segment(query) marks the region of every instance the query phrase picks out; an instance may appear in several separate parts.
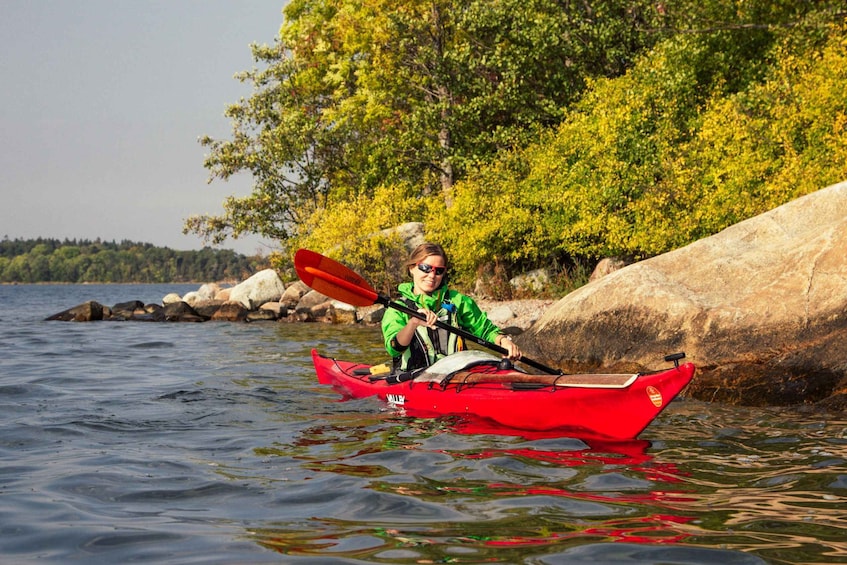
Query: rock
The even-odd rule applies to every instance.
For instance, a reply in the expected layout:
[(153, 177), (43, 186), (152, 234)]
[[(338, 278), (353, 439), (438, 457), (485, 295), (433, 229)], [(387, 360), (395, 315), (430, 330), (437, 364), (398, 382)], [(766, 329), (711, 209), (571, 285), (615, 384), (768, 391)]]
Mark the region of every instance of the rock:
[(273, 313), (275, 319), (281, 318), (287, 316), (287, 308), (280, 302), (268, 302), (259, 307), (259, 311), (267, 310)]
[(111, 307), (111, 314), (109, 317), (110, 320), (129, 320), (134, 318), (136, 314), (144, 314), (144, 305), (141, 301), (135, 300), (126, 302), (118, 303)]
[(217, 295), (221, 290), (220, 286), (216, 283), (205, 283), (198, 289), (197, 294), (201, 300), (206, 301), (210, 301), (215, 299)]
[[(519, 333), (528, 328), (540, 318), (543, 312), (549, 308), (555, 301), (547, 299), (530, 299), (503, 301), (493, 301), (482, 299), (476, 300), (480, 308), (490, 316), (493, 312), (498, 319), (495, 323), (512, 335)], [(510, 318), (496, 314), (497, 309), (505, 307), (514, 315)]]
[(380, 324), (384, 315), (386, 310), (384, 306), (379, 305), (379, 306), (366, 307), (359, 310), (359, 315), (363, 323), (371, 325)]
[(326, 311), (326, 321), (335, 324), (354, 324), (358, 322), (356, 308), (348, 304), (336, 300), (332, 300)]
[(165, 321), (164, 307), (157, 304), (149, 304), (144, 307), (142, 312), (136, 312), (131, 319), (134, 321), (141, 321), (160, 322)]
[(229, 301), (232, 289), (231, 287), (229, 288), (222, 289), (214, 295), (214, 300), (224, 302)]
[(295, 309), (301, 298), (311, 290), (306, 284), (301, 281), (296, 281), (296, 282), (288, 286), (281, 297), (279, 301), (282, 305), (288, 309)]
[(408, 255), (419, 245), (426, 242), (423, 223), (419, 222), (409, 222), (391, 228), (387, 228), (379, 232), (384, 236), (390, 236), (395, 235), (399, 236)]
[(181, 302), (182, 300), (181, 296), (176, 293), (168, 293), (162, 300), (162, 304), (166, 306), (166, 305), (174, 303)]
[(220, 300), (212, 299), (208, 299), (206, 300), (199, 300), (192, 304), (192, 308), (200, 315), (209, 319), (213, 319), (218, 311), (225, 302)]
[(202, 300), (200, 294), (196, 291), (191, 291), (182, 296), (182, 301), (188, 304), (193, 307)]
[(605, 258), (600, 260), (589, 278), (589, 282), (599, 279), (626, 266), (628, 264), (624, 260), (617, 258)]
[(207, 318), (200, 315), (188, 304), (185, 302), (180, 301), (175, 303), (170, 303), (164, 306), (163, 312), (165, 321), (174, 322), (202, 322), (207, 320)]
[(246, 280), (240, 283), (231, 289), (229, 301), (239, 302), (246, 308), (253, 311), (266, 302), (273, 301), (279, 301), (285, 291), (284, 284), (275, 270), (271, 269), (265, 269), (255, 274)]
[(687, 392), (697, 398), (751, 405), (814, 403), (837, 408), (847, 407), (847, 308), (847, 182), (810, 194), (675, 251), (624, 267), (571, 293), (552, 306), (519, 340), (525, 354), (568, 371), (603, 369), (636, 370), (663, 366), (663, 355), (683, 350), (699, 369)]
[(331, 299), (317, 291), (311, 290), (302, 297), (295, 308), (295, 312), (296, 316), (299, 321), (314, 321), (325, 318), (328, 310), (331, 306)]
[(104, 308), (101, 304), (95, 301), (89, 301), (71, 308), (62, 312), (49, 316), (45, 321), (75, 321), (82, 322), (102, 320)]
[(487, 313), (488, 317), (492, 322), (501, 327), (510, 324), (516, 317), (516, 315), (508, 305), (501, 305), (490, 309)]
[(217, 321), (228, 321), (232, 322), (239, 321), (244, 321), (250, 311), (241, 303), (236, 301), (228, 301), (219, 306), (213, 315), (211, 319)]
[(515, 277), (510, 280), (510, 284), (516, 291), (523, 292), (538, 292), (542, 291), (549, 286), (550, 280), (550, 273), (545, 269), (537, 269), (519, 276)]
[(275, 321), (279, 318), (274, 311), (268, 309), (264, 309), (260, 308), (259, 310), (248, 312), (245, 318), (245, 322), (271, 321)]

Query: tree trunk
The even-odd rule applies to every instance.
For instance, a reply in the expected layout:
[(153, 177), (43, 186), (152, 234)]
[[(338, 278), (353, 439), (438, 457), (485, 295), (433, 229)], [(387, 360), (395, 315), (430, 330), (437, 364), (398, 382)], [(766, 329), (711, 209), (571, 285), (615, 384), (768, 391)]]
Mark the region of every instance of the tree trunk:
[[(450, 112), (449, 105), (445, 105), (441, 113), (441, 126), (438, 136), (439, 145), (441, 152), (440, 172), (439, 177), (443, 196), (445, 200), (445, 205), (448, 209), (452, 204), (452, 199), (450, 192), (454, 182), (454, 173), (451, 159), (450, 158), (452, 146), (451, 145), (451, 133), (448, 126)], [(450, 96), (446, 92), (445, 86), (439, 89), (445, 91), (445, 96)]]
[[(444, 73), (435, 73), (434, 76), (441, 77), (440, 84), (436, 84), (437, 100), (441, 108), (440, 117), (440, 127), (438, 133), (439, 152), (441, 156), (439, 164), (439, 179), (446, 208), (452, 207), (452, 199), (450, 192), (454, 182), (454, 172), (451, 159), (452, 149), (452, 139), (451, 132), (449, 127), (452, 109), (452, 94), (449, 87), (444, 82)], [(443, 52), (444, 46), (442, 41), (445, 33), (444, 24), (438, 4), (434, 2), (432, 12), (433, 24), (436, 31), (434, 45), (439, 66), (443, 63)]]

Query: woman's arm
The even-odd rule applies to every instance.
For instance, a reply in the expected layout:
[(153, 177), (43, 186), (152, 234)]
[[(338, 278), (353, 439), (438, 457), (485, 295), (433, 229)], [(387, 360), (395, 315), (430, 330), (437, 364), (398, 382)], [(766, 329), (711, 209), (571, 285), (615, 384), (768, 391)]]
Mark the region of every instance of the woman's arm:
[(426, 314), (426, 320), (411, 316), (394, 309), (388, 309), (383, 316), (382, 329), (385, 347), (391, 357), (396, 357), (402, 354), (410, 344), (417, 328), (423, 325), (434, 328), (437, 320), (436, 314), (427, 309), (422, 308), (417, 311)]

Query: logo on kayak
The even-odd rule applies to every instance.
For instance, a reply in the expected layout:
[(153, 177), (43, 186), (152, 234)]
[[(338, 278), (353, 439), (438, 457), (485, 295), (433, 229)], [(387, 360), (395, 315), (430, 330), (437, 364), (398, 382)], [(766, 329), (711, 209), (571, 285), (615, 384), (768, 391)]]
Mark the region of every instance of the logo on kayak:
[(394, 407), (401, 406), (405, 405), (405, 396), (397, 394), (389, 394), (385, 397), (388, 404)]
[(651, 402), (658, 408), (663, 405), (663, 398), (661, 392), (656, 388), (652, 386), (648, 386), (646, 389), (646, 392)]

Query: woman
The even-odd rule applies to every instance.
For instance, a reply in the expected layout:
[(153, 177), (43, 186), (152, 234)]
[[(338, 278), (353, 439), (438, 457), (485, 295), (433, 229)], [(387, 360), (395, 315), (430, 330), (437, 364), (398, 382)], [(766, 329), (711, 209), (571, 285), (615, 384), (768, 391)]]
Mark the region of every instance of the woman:
[(448, 271), (447, 255), (441, 246), (433, 243), (423, 243), (412, 252), (406, 266), (413, 281), (401, 283), (398, 288), (405, 305), (427, 316), (425, 320), (407, 314), (395, 309), (387, 309), (382, 321), (382, 330), (386, 349), (394, 360), (395, 371), (405, 372), (429, 366), (440, 358), (463, 349), (462, 339), (454, 333), (436, 327), (436, 320), (461, 328), (487, 341), (492, 342), (506, 349), (508, 358), (515, 361), (521, 357), (520, 350), (481, 310), (473, 299), (447, 287)]

